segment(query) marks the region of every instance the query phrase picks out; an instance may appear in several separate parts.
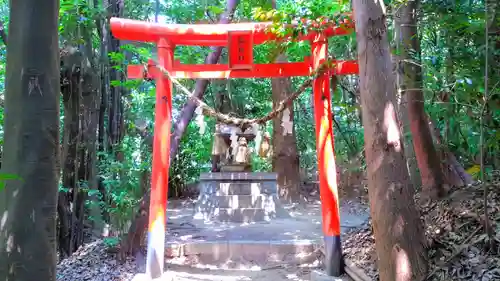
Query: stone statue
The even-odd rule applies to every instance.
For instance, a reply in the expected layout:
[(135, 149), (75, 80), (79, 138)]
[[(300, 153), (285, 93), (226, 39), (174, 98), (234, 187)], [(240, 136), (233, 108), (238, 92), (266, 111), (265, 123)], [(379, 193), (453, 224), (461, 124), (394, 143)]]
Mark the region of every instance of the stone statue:
[(263, 136), (262, 141), (259, 148), (259, 153), (258, 153), (261, 158), (267, 158), (271, 157), (273, 152), (272, 150), (270, 134), (267, 132), (265, 132)]
[(246, 166), (251, 166), (251, 156), (252, 150), (248, 146), (248, 145), (247, 141), (245, 137), (240, 137), (238, 141), (238, 145), (236, 153), (234, 158), (234, 162), (237, 164), (243, 164)]
[(252, 141), (255, 137), (255, 135), (251, 133), (242, 133), (240, 128), (217, 123), (213, 138), (212, 153), (212, 172), (247, 172), (251, 171), (251, 165), (253, 149), (248, 146), (248, 141)]

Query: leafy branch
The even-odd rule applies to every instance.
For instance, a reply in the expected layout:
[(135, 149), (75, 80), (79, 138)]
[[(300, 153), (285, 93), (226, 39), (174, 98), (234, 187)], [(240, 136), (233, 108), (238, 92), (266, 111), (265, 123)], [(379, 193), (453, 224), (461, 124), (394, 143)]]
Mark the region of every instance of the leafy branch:
[(19, 176), (12, 174), (4, 173), (0, 173), (0, 191), (1, 191), (5, 188), (6, 184), (6, 181), (11, 180), (18, 180), (22, 182), (23, 180)]

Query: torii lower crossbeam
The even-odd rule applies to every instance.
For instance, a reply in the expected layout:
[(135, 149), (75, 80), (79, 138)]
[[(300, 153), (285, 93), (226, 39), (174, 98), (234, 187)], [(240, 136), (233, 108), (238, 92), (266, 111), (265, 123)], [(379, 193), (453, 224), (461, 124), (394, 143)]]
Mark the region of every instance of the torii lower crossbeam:
[[(170, 25), (111, 18), (111, 30), (116, 38), (122, 40), (137, 40), (145, 42), (156, 42), (158, 46), (158, 61), (150, 63), (146, 66), (128, 66), (128, 77), (134, 79), (150, 78), (157, 82), (151, 185), (146, 276), (152, 279), (159, 278), (163, 274), (164, 262), (165, 234), (170, 151), (172, 96), (172, 81), (159, 70), (155, 63), (167, 70), (172, 78), (200, 78), (211, 79), (234, 78), (271, 78), (312, 75), (326, 61), (328, 47), (327, 36), (344, 35), (352, 31), (353, 25), (343, 27), (327, 26), (323, 33), (311, 32), (301, 35), (296, 39), (310, 41), (312, 54), (302, 62), (288, 63), (253, 64), (253, 46), (277, 38), (265, 30), (271, 23), (213, 25)], [(343, 272), (343, 264), (340, 237), (340, 223), (332, 119), (330, 84), (330, 76), (335, 75), (358, 74), (358, 64), (354, 61), (337, 61), (332, 68), (315, 77), (313, 83), (315, 128), (323, 228), (325, 248), (325, 262), (327, 274), (331, 276), (340, 276)], [(176, 45), (226, 46), (229, 51), (229, 63), (225, 65), (186, 65), (174, 60), (174, 50)]]
[[(313, 74), (313, 70), (312, 63), (308, 57), (303, 62), (281, 63), (259, 64), (254, 64), (252, 69), (247, 70), (245, 69), (233, 70), (227, 65), (218, 64), (206, 65), (190, 65), (182, 64), (178, 61), (174, 62), (173, 68), (168, 72), (172, 78), (179, 79), (187, 78), (192, 79), (198, 78), (209, 79), (249, 78), (278, 78), (300, 76), (309, 76)], [(128, 77), (134, 79), (146, 78), (150, 79), (154, 79), (163, 75), (156, 65), (154, 61), (150, 61), (147, 68), (141, 65), (132, 65), (128, 66)], [(328, 72), (331, 75), (346, 75), (358, 73), (358, 65), (356, 61), (336, 61)]]

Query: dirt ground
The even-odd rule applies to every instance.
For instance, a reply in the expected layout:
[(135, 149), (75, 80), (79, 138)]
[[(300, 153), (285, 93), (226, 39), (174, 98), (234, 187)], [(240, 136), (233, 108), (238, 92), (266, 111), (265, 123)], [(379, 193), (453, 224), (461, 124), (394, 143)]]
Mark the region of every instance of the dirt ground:
[[(309, 260), (305, 263), (286, 263), (268, 264), (256, 266), (251, 264), (242, 263), (238, 266), (229, 268), (222, 265), (215, 266), (189, 263), (178, 258), (167, 259), (167, 273), (162, 280), (199, 281), (253, 280), (258, 281), (292, 281), (311, 280), (311, 274), (312, 270), (321, 271), (322, 265), (320, 255), (317, 259)], [(81, 247), (73, 256), (62, 261), (57, 268), (58, 281), (90, 280), (95, 281), (139, 281), (144, 268), (138, 265), (133, 258), (128, 259), (125, 263), (121, 264), (117, 261), (115, 254), (109, 250), (103, 240), (99, 240)], [(289, 206), (288, 211), (300, 221), (308, 221), (312, 224), (307, 235), (308, 239), (314, 239), (321, 238), (320, 212), (317, 201), (308, 206)], [(345, 213), (345, 231), (352, 231), (355, 227), (348, 225), (354, 221), (348, 217), (356, 219), (358, 211), (365, 221), (367, 212), (366, 207), (355, 198), (346, 199), (341, 197), (341, 212)], [(283, 221), (279, 223), (284, 227), (292, 222)], [(345, 277), (336, 280), (350, 280)], [(254, 231), (256, 226), (248, 229)], [(171, 208), (177, 204), (169, 204)]]
[[(96, 241), (83, 247), (70, 258), (63, 261), (58, 265), (57, 276), (57, 280), (60, 281), (90, 280), (95, 281), (120, 281), (143, 280), (140, 276), (135, 263), (134, 259), (129, 259), (123, 264), (118, 263), (114, 255), (107, 252), (106, 247), (102, 241)], [(310, 280), (310, 276), (311, 268), (304, 267), (276, 268), (265, 270), (225, 270), (205, 268), (198, 268), (169, 264), (167, 267), (167, 272), (162, 280), (191, 281), (232, 281), (245, 280), (266, 281), (270, 280), (277, 281), (294, 280), (298, 281), (303, 280)]]

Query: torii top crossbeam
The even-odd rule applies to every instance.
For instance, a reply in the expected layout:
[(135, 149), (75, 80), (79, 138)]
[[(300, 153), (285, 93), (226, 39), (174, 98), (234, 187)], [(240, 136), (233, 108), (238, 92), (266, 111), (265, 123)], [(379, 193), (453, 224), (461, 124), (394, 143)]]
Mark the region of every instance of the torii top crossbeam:
[[(168, 69), (172, 78), (201, 78), (210, 79), (233, 78), (269, 78), (299, 76), (310, 76), (313, 71), (313, 61), (307, 56), (302, 62), (255, 64), (253, 58), (253, 45), (263, 44), (267, 41), (279, 39), (267, 29), (272, 26), (272, 22), (252, 23), (210, 24), (162, 24), (117, 18), (111, 18), (111, 29), (115, 37), (122, 40), (127, 40), (157, 43), (166, 39), (171, 46), (182, 45), (211, 46), (223, 46), (228, 48), (229, 64), (202, 64), (188, 65), (174, 59)], [(318, 37), (326, 38), (331, 36), (346, 35), (352, 31), (352, 25), (347, 19), (342, 27), (333, 26), (330, 22), (326, 24), (321, 32), (310, 32), (304, 35), (298, 36), (297, 40), (307, 40), (312, 42)], [(128, 78), (156, 78), (162, 75), (151, 61), (146, 73), (144, 67), (131, 65), (128, 68)], [(330, 71), (330, 75), (358, 74), (358, 66), (356, 61), (337, 61), (335, 65)]]
[[(127, 19), (115, 18), (111, 18), (111, 27), (114, 36), (123, 40), (129, 40), (147, 42), (157, 42), (161, 38), (167, 38), (173, 45), (212, 46), (227, 46), (230, 39), (231, 34), (240, 33), (251, 33), (252, 44), (256, 45), (265, 43), (266, 41), (275, 40), (276, 36), (267, 29), (273, 25), (273, 22), (247, 23), (215, 24), (161, 24)], [(346, 25), (341, 27), (331, 25), (320, 33), (327, 37), (351, 34), (352, 25), (346, 21)], [(309, 33), (308, 35), (300, 36), (298, 40), (311, 40), (317, 34), (313, 33)]]

